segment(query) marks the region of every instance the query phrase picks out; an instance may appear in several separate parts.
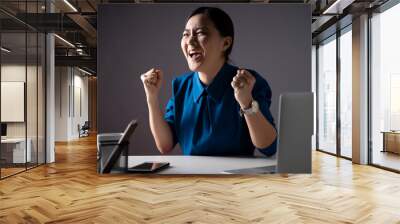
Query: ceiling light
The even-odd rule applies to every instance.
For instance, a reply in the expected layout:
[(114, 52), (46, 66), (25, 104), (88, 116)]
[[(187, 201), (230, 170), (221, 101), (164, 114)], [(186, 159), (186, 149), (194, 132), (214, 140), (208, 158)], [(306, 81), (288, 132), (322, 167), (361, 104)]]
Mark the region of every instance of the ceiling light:
[(78, 10), (69, 2), (67, 1), (69, 0), (63, 0), (65, 4), (67, 4), (74, 12), (78, 12)]
[(87, 71), (82, 69), (78, 67), (78, 71), (79, 70), (84, 73), (90, 76), (92, 76), (92, 74)]
[(70, 42), (60, 36), (56, 34), (53, 35), (65, 43), (73, 48), (75, 48), (75, 45), (74, 45)]
[(10, 53), (12, 51), (4, 47), (1, 47), (1, 51), (3, 51), (7, 53)]
[(322, 14), (340, 14), (344, 12), (342, 11), (356, 0), (337, 0), (325, 10), (324, 11)]

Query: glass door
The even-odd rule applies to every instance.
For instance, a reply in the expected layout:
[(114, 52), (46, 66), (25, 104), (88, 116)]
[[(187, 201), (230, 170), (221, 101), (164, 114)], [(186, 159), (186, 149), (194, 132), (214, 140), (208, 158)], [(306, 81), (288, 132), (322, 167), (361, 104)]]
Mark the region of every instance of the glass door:
[(336, 35), (334, 35), (318, 45), (317, 54), (317, 61), (318, 65), (317, 82), (318, 111), (318, 121), (317, 147), (319, 150), (334, 154), (336, 154), (337, 147), (336, 144), (336, 131), (337, 133), (336, 124), (336, 79), (337, 75), (336, 68)]
[(340, 46), (339, 50), (340, 54), (340, 89), (339, 93), (340, 97), (340, 137), (340, 156), (352, 158), (352, 38), (351, 25), (341, 31), (339, 40)]

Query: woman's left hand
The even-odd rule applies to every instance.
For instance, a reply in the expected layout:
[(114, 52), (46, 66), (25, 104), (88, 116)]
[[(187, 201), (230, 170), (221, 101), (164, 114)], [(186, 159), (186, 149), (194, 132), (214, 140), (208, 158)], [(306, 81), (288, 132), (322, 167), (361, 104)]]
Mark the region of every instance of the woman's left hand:
[(240, 105), (241, 109), (249, 108), (253, 99), (252, 95), (252, 91), (255, 83), (256, 81), (255, 77), (248, 71), (244, 69), (238, 69), (237, 72), (232, 81), (231, 84), (234, 90), (234, 95), (236, 100)]

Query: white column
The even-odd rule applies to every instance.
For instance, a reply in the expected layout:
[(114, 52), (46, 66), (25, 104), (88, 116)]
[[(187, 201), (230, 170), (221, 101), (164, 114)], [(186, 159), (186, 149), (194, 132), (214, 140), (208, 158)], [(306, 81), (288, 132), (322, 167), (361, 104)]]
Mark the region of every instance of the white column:
[[(55, 162), (55, 146), (54, 142), (55, 130), (55, 47), (54, 34), (50, 33), (46, 35), (46, 60), (47, 64), (46, 69), (46, 105), (47, 103), (46, 110), (46, 163), (50, 163)], [(51, 1), (46, 1), (47, 12), (51, 12), (54, 11), (54, 7)]]
[(353, 65), (352, 67), (353, 71), (352, 84), (352, 96), (353, 94), (352, 108), (352, 159), (354, 163), (363, 164), (368, 164), (368, 38), (368, 15), (361, 15), (360, 17), (353, 19), (352, 30), (353, 31), (352, 38), (353, 53), (352, 58)]

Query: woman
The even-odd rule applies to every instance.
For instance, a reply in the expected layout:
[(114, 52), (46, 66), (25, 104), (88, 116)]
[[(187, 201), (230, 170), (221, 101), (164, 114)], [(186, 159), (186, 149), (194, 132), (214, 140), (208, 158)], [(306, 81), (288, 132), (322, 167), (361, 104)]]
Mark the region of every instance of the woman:
[(152, 69), (141, 75), (148, 103), (150, 127), (158, 149), (163, 154), (169, 153), (174, 148), (175, 144), (179, 142), (184, 155), (233, 156), (253, 156), (254, 146), (267, 156), (273, 155), (276, 151), (276, 132), (269, 108), (271, 100), (271, 91), (267, 81), (254, 71), (237, 68), (227, 63), (233, 46), (234, 36), (233, 23), (229, 16), (219, 8), (209, 7), (202, 7), (195, 10), (189, 17), (184, 30), (181, 41), (181, 48), (191, 71), (176, 78), (172, 81), (173, 94), (166, 107), (164, 116), (160, 108), (158, 96), (163, 78), (163, 72), (159, 69)]

